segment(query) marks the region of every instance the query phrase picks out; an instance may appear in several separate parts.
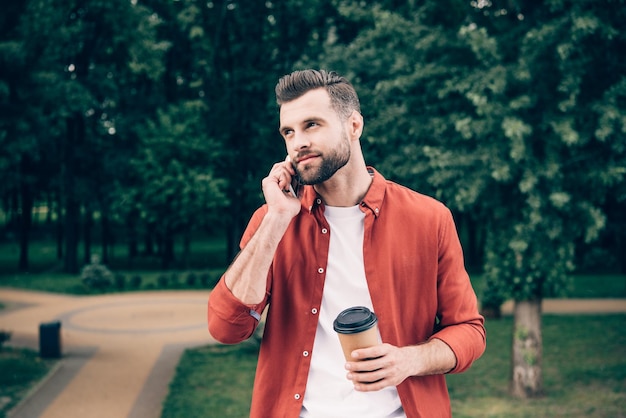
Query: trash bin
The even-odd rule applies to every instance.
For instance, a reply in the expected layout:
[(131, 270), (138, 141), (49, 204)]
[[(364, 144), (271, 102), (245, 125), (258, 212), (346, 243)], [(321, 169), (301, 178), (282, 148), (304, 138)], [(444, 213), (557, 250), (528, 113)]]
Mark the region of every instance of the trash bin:
[(40, 324), (39, 328), (40, 358), (61, 358), (61, 336), (60, 332), (61, 328), (61, 324), (58, 320), (53, 322), (45, 323)]

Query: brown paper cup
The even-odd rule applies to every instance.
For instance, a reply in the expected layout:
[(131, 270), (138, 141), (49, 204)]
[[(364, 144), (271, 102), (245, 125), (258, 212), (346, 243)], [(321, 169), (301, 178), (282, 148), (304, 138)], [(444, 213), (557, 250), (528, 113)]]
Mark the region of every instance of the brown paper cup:
[(337, 317), (334, 322), (334, 329), (338, 335), (346, 361), (355, 361), (351, 356), (352, 351), (356, 349), (370, 347), (378, 344), (377, 316), (366, 307), (357, 306), (342, 311)]

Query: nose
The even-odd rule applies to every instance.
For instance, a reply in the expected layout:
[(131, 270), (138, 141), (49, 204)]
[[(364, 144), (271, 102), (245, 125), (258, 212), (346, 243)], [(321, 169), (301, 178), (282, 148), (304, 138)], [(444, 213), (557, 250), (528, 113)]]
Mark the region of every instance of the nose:
[(297, 152), (307, 148), (310, 146), (310, 140), (308, 136), (305, 132), (294, 132), (291, 142), (291, 146), (293, 150)]

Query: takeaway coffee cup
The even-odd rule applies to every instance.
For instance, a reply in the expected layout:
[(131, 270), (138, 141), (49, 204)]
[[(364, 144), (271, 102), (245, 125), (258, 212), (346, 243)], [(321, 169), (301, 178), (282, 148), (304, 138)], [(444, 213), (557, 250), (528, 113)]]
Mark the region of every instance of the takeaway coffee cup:
[(366, 307), (361, 306), (357, 306), (346, 309), (338, 315), (333, 324), (334, 329), (337, 333), (343, 350), (346, 361), (355, 361), (351, 356), (351, 352), (356, 349), (369, 347), (378, 344), (377, 316)]

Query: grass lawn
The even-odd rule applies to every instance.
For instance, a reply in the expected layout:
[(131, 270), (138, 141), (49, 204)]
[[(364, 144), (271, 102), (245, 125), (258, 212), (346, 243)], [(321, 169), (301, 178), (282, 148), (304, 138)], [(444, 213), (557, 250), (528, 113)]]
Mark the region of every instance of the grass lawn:
[(170, 384), (170, 391), (164, 405), (161, 418), (202, 418), (213, 416), (222, 418), (235, 417), (248, 417), (251, 399), (254, 374), (256, 368), (257, 350), (245, 342), (235, 346), (219, 345), (187, 350), (180, 361), (174, 378)]
[(10, 347), (0, 347), (0, 418), (4, 418), (7, 412), (17, 404), (39, 380), (43, 378), (50, 369), (56, 364), (56, 360), (42, 360), (35, 351), (23, 349), (18, 349)]
[(579, 417), (614, 418), (626, 415), (626, 359), (624, 355), (626, 348), (626, 314), (581, 316), (559, 315), (544, 315), (542, 327), (544, 356), (543, 361), (543, 371), (545, 396), (541, 399), (526, 401), (513, 400), (507, 396), (510, 363), (512, 330), (512, 317), (487, 321), (487, 351), (467, 373), (447, 376), (455, 418), (524, 417)]
[[(615, 315), (563, 316), (545, 315), (543, 321), (544, 354), (543, 365), (545, 396), (540, 399), (523, 401), (511, 399), (507, 394), (509, 376), (512, 317), (487, 321), (488, 349), (467, 373), (447, 376), (454, 418), (525, 417), (581, 417), (610, 418), (621, 417), (626, 414), (626, 315)], [(186, 417), (190, 418), (212, 416), (239, 418), (247, 417), (256, 362), (256, 352), (245, 344), (235, 346), (222, 346), (206, 347), (187, 351), (179, 364), (176, 375), (170, 385), (170, 392), (165, 402), (162, 418)], [(281, 369), (277, 364), (277, 379)]]
[[(562, 294), (557, 296), (564, 298), (626, 298), (626, 274), (576, 274), (569, 277), (565, 285), (565, 288)], [(474, 289), (479, 297), (483, 293), (485, 285), (485, 280), (481, 274), (472, 274), (470, 276)]]

